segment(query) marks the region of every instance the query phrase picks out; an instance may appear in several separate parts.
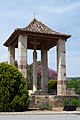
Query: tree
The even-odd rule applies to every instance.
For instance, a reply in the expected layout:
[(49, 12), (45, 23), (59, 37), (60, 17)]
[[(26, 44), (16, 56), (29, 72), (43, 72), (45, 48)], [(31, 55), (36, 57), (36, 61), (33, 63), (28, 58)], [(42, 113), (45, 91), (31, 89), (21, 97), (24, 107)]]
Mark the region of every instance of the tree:
[(24, 111), (28, 109), (29, 101), (29, 96), (28, 91), (25, 80), (21, 73), (19, 72), (17, 68), (11, 65), (9, 65), (6, 63), (0, 63), (0, 109), (1, 113), (3, 111)]
[(72, 79), (71, 80), (67, 80), (67, 88), (74, 88), (75, 93), (80, 95), (80, 80)]
[[(52, 79), (56, 79), (57, 77), (57, 72), (53, 70), (50, 68), (48, 68), (48, 80)], [(41, 77), (41, 75), (42, 67), (43, 66), (39, 65), (37, 67), (37, 75), (40, 79)]]
[[(28, 88), (31, 89), (32, 89), (33, 81), (33, 63), (29, 65), (28, 65), (27, 69), (28, 75)], [(42, 88), (41, 87), (40, 84), (41, 86), (41, 73), (42, 69), (41, 62), (39, 60), (37, 63), (37, 81), (38, 89)], [(57, 72), (49, 68), (48, 69), (48, 80), (53, 79), (57, 79)]]

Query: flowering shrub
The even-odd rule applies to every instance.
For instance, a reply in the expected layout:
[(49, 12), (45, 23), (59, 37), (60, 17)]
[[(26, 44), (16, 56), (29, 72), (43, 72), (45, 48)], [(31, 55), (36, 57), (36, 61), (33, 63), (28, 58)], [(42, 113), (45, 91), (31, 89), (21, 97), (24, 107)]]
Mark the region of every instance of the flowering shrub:
[[(48, 68), (48, 80), (51, 79), (56, 79), (57, 77), (57, 72), (53, 70), (50, 68)], [(39, 65), (37, 67), (37, 75), (40, 79), (41, 77), (41, 75), (42, 67), (43, 66)]]
[(57, 79), (57, 72), (49, 68), (48, 69), (48, 80), (51, 79)]
[[(28, 80), (28, 88), (31, 89), (32, 89), (33, 85), (33, 64), (31, 64), (27, 66)], [(37, 84), (39, 90), (41, 87), (41, 76), (42, 68), (40, 60), (38, 63), (37, 61)], [(48, 68), (48, 80), (53, 79), (57, 79), (57, 72), (53, 70), (50, 68)]]
[(42, 69), (41, 65), (38, 65), (37, 68), (37, 74), (38, 78), (41, 78), (41, 73)]

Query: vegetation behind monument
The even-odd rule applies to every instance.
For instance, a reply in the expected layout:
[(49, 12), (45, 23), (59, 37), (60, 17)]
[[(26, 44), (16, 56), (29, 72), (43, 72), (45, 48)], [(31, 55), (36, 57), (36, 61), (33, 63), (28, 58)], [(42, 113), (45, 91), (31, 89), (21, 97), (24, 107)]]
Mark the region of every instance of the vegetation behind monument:
[[(48, 69), (48, 92), (53, 92), (53, 91), (57, 90), (57, 72), (49, 68)], [(80, 78), (76, 78), (78, 77), (74, 78), (69, 78), (69, 81), (68, 79), (66, 85), (67, 87), (68, 90), (70, 87), (70, 89), (74, 89), (75, 93), (80, 95)], [(32, 87), (33, 83), (33, 63), (27, 66), (28, 78), (28, 88), (31, 89), (32, 89), (33, 85)], [(37, 82), (38, 88), (39, 90), (41, 88), (40, 83), (41, 85), (41, 69), (42, 71), (41, 63), (39, 60), (37, 63)]]
[[(27, 66), (28, 78), (28, 88), (31, 89), (32, 89), (33, 85), (33, 63)], [(39, 90), (41, 88), (40, 84), (41, 86), (41, 70), (42, 72), (41, 62), (39, 60), (37, 63), (37, 85)], [(49, 68), (48, 69), (48, 81), (51, 80), (57, 80), (57, 72)]]
[(74, 77), (73, 79), (67, 80), (67, 89), (72, 88), (74, 89), (75, 93), (80, 95), (80, 79), (75, 78), (77, 79), (75, 79)]

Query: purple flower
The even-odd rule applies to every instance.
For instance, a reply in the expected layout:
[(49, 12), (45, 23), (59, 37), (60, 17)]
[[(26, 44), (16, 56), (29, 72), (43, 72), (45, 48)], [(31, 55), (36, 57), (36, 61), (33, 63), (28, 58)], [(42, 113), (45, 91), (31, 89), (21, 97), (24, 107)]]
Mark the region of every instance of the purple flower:
[[(57, 72), (55, 71), (50, 68), (48, 68), (48, 80), (52, 79), (56, 79), (57, 77)], [(37, 75), (40, 79), (41, 75), (42, 67), (43, 66), (39, 65), (37, 67)]]

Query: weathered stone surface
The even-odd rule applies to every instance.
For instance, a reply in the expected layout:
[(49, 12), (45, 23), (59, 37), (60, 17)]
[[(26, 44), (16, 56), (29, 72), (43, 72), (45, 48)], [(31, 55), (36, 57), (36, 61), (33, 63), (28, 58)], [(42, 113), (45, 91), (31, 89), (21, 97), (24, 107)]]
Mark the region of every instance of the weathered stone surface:
[(34, 92), (37, 91), (37, 54), (36, 50), (34, 50), (33, 55), (33, 90)]
[(77, 98), (75, 99), (80, 100), (80, 96), (75, 95), (71, 96), (72, 95), (63, 96), (57, 95), (59, 96), (55, 95), (31, 95), (30, 98), (30, 103), (29, 107), (32, 108), (39, 108), (39, 105), (43, 103), (48, 103), (52, 104), (53, 109), (55, 107), (63, 107), (63, 102), (65, 99), (70, 100), (74, 98)]
[[(27, 36), (20, 35), (18, 38), (18, 67), (20, 71), (23, 75), (25, 79), (26, 80), (27, 80)], [(26, 82), (27, 82), (28, 81), (26, 81)]]
[(41, 89), (42, 91), (47, 93), (48, 91), (48, 64), (47, 59), (48, 61), (47, 54), (47, 49), (44, 48), (46, 47), (42, 47), (41, 54), (41, 62), (42, 68), (42, 72), (41, 85)]
[(57, 80), (58, 81), (57, 84), (57, 95), (66, 95), (66, 81), (65, 83), (66, 79), (66, 57), (65, 53), (66, 55), (65, 48), (65, 40), (59, 39), (57, 43), (57, 69), (58, 73)]
[(15, 64), (15, 47), (11, 46), (9, 46), (8, 49), (8, 64), (10, 64), (14, 66)]

